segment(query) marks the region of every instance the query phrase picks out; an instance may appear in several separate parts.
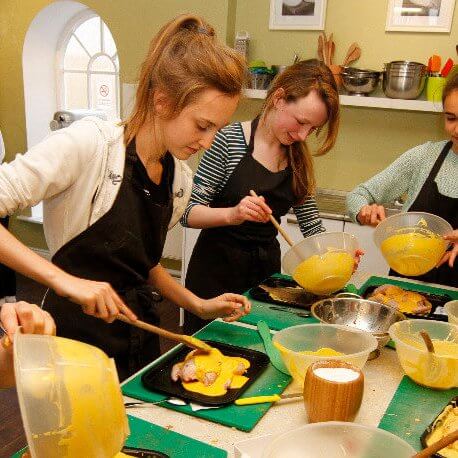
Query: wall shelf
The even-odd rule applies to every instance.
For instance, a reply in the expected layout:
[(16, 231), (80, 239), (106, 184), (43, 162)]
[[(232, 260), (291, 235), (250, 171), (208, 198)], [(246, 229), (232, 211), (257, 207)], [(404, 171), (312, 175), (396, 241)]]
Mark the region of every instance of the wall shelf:
[[(351, 106), (375, 108), (412, 111), (435, 112), (442, 112), (442, 106), (440, 103), (436, 103), (425, 100), (419, 99), (412, 100), (394, 99), (386, 97), (381, 91), (374, 96), (358, 96), (340, 95), (340, 103), (344, 106)], [(267, 90), (247, 89), (244, 92), (245, 97), (252, 99), (262, 99), (266, 98)]]

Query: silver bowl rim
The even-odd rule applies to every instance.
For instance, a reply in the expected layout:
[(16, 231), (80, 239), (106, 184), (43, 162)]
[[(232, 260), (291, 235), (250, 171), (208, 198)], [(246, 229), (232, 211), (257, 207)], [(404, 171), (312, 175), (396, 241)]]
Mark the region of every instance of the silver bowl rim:
[[(333, 297), (329, 298), (321, 299), (313, 303), (311, 307), (311, 313), (314, 318), (318, 319), (321, 323), (330, 324), (336, 324), (334, 323), (330, 323), (326, 321), (317, 314), (315, 310), (322, 302), (327, 301), (342, 300), (355, 301), (359, 303), (367, 303), (378, 306), (381, 308), (387, 308), (393, 311), (399, 318), (396, 322), (403, 321), (407, 319), (404, 313), (400, 311), (396, 308), (392, 306), (360, 297), (361, 298), (343, 297)], [(380, 333), (365, 331), (376, 337), (383, 337), (387, 335), (389, 331)], [(354, 328), (359, 329), (356, 325)]]

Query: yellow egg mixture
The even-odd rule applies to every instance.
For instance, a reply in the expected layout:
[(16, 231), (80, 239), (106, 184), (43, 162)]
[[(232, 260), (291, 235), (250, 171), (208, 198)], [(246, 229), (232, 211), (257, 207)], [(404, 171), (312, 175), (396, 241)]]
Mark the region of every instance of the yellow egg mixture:
[[(443, 437), (457, 430), (458, 430), (458, 407), (453, 407), (448, 405), (434, 423), (432, 433), (428, 436), (426, 441), (428, 446), (439, 440)], [(458, 458), (458, 441), (455, 442), (439, 451), (441, 455), (447, 458)]]
[(422, 233), (414, 232), (393, 235), (384, 240), (381, 245), (381, 250), (384, 256), (391, 268), (402, 275), (411, 276), (417, 276), (426, 273), (435, 267), (443, 255), (447, 246), (447, 242), (438, 235), (424, 229)]
[(402, 339), (403, 342), (416, 348), (423, 351), (418, 358), (412, 358), (403, 365), (406, 372), (413, 380), (422, 385), (439, 389), (447, 389), (458, 385), (458, 343), (456, 342), (432, 339), (435, 351), (434, 356), (427, 352), (423, 343), (412, 339)]
[[(303, 350), (305, 351), (298, 351), (294, 353), (299, 354), (319, 356), (327, 357), (330, 356), (341, 356), (345, 353), (340, 352), (328, 347), (322, 347), (315, 351)], [(276, 348), (277, 347), (280, 351), (285, 352), (289, 352), (294, 350), (292, 350), (288, 349), (279, 343), (277, 342), (273, 342)]]
[[(119, 385), (107, 379), (107, 369), (98, 367), (100, 354), (92, 354), (87, 347), (68, 339), (59, 338), (57, 342), (58, 352), (65, 358), (76, 363), (72, 365), (59, 365), (56, 370), (56, 377), (46, 373), (42, 377), (34, 371), (33, 377), (35, 385), (30, 391), (38, 400), (47, 396), (55, 397), (55, 410), (47, 413), (55, 418), (55, 427), (50, 431), (34, 436), (35, 442), (39, 456), (66, 458), (79, 458), (91, 456), (112, 456), (121, 449), (128, 431), (127, 420), (120, 390)], [(58, 393), (62, 390), (55, 385), (62, 383), (67, 396), (63, 399), (50, 393)], [(108, 419), (106, 410), (99, 407), (101, 403), (107, 404), (113, 407), (109, 413)], [(103, 354), (107, 365), (112, 365), (112, 370), (115, 371), (114, 364)]]
[[(186, 356), (185, 361), (190, 358), (194, 359), (196, 367), (196, 375), (197, 381), (187, 382), (182, 382), (182, 386), (187, 390), (209, 396), (220, 396), (227, 393), (226, 383), (230, 380), (230, 388), (235, 389), (240, 388), (248, 381), (248, 377), (241, 375), (235, 375), (234, 371), (241, 363), (247, 370), (250, 366), (249, 360), (239, 357), (231, 357), (223, 355), (218, 349), (214, 348), (208, 353), (191, 353)], [(217, 373), (217, 378), (212, 384), (207, 386), (203, 383), (205, 374), (211, 372)]]
[(311, 292), (318, 295), (327, 295), (340, 289), (345, 285), (352, 274), (354, 265), (354, 259), (349, 253), (334, 251), (331, 250), (322, 255), (313, 255), (298, 265), (293, 273), (293, 279), (307, 291)]

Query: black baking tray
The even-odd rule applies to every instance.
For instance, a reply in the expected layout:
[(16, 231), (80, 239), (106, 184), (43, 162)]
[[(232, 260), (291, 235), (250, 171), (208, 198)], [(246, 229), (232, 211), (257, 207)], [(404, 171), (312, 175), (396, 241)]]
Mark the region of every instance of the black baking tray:
[[(440, 313), (441, 309), (437, 310), (441, 307), (443, 311), (443, 307), (446, 302), (453, 300), (451, 296), (447, 294), (439, 294), (429, 293), (415, 289), (414, 285), (411, 287), (405, 287), (403, 284), (402, 289), (409, 291), (417, 292), (426, 298), (432, 305), (431, 311), (427, 314), (414, 314), (404, 313), (405, 316), (409, 318), (417, 318), (431, 320), (444, 321), (446, 322), (448, 318), (444, 310), (444, 313)], [(370, 286), (365, 290), (361, 294), (363, 298), (368, 298), (372, 293), (378, 286)]]
[[(297, 284), (294, 280), (275, 277), (269, 277), (257, 286), (250, 289), (249, 294), (254, 299), (263, 302), (305, 309), (310, 309), (311, 305), (322, 298), (322, 297), (307, 292)], [(273, 288), (282, 288), (292, 290), (294, 290), (295, 300), (280, 300), (273, 298), (269, 292), (262, 288), (262, 285)]]
[[(458, 396), (456, 396), (446, 405), (436, 417), (433, 421), (426, 429), (421, 436), (420, 439), (422, 446), (426, 449), (427, 445), (426, 441), (428, 437), (438, 425), (439, 420), (438, 419), (439, 417), (444, 411), (448, 406), (452, 406), (454, 408), (458, 407)], [(435, 453), (432, 457), (437, 458), (444, 458), (444, 455), (443, 455), (439, 453)]]
[(248, 381), (241, 388), (235, 389), (229, 389), (225, 395), (219, 396), (206, 396), (199, 393), (195, 393), (184, 389), (180, 381), (174, 382), (171, 378), (171, 373), (173, 365), (184, 360), (186, 356), (190, 351), (189, 347), (184, 347), (143, 374), (141, 379), (144, 386), (149, 390), (156, 392), (161, 392), (171, 396), (205, 405), (218, 406), (229, 404), (234, 402), (261, 374), (267, 367), (270, 361), (267, 355), (261, 352), (254, 350), (213, 341), (205, 340), (209, 345), (220, 350), (226, 356), (233, 356), (245, 358), (250, 362), (250, 366), (244, 375), (248, 377)]

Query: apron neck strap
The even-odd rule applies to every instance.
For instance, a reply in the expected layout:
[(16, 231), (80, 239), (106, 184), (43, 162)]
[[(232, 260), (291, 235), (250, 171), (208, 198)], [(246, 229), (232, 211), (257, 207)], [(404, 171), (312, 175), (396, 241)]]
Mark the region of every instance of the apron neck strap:
[(247, 152), (251, 154), (254, 150), (254, 138), (259, 122), (259, 116), (258, 116), (252, 120), (251, 123), (251, 129), (249, 142), (248, 146), (248, 150)]
[(452, 146), (452, 141), (448, 141), (445, 145), (435, 163), (429, 175), (432, 180), (435, 180), (436, 176), (440, 169), (449, 151)]

